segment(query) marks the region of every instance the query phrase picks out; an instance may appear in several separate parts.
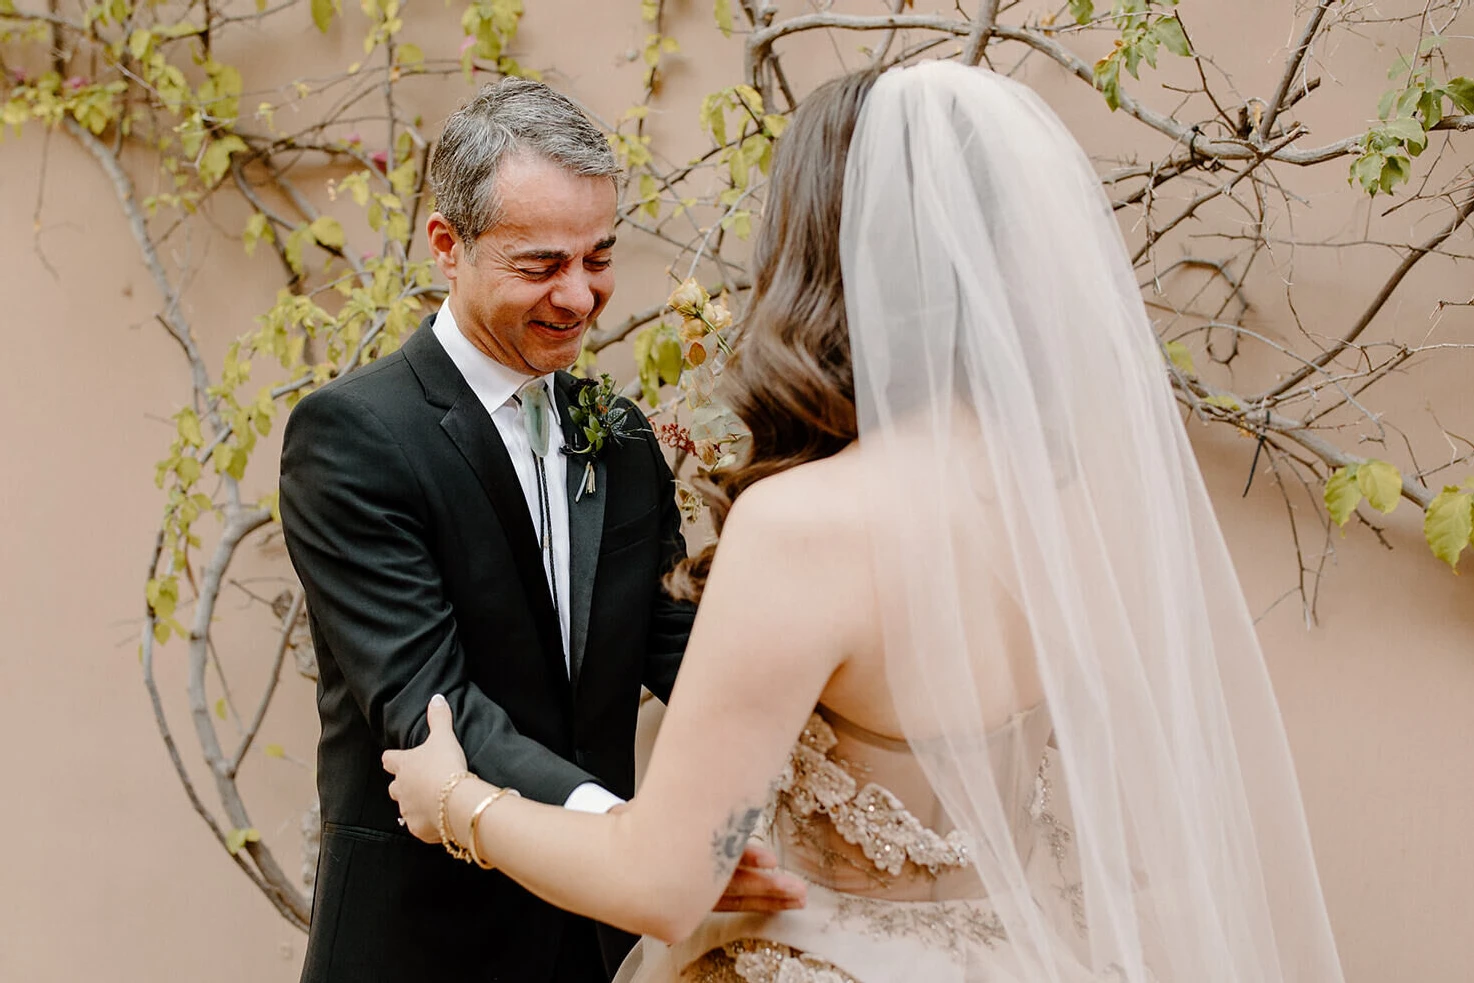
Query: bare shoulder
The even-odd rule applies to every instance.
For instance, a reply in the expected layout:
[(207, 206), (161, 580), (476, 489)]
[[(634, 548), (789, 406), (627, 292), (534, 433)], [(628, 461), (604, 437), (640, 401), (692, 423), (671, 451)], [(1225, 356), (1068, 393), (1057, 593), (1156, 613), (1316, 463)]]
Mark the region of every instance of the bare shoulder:
[[(726, 623), (741, 616), (760, 637), (751, 644), (771, 646), (790, 655), (800, 652), (833, 668), (859, 647), (867, 623), (854, 612), (872, 607), (861, 600), (873, 593), (871, 550), (862, 513), (865, 498), (849, 479), (852, 469), (844, 455), (800, 466), (757, 482), (738, 497), (725, 523), (701, 609), (716, 621)], [(749, 617), (754, 610), (763, 612), (760, 620)]]
[(850, 452), (846, 451), (829, 458), (804, 464), (764, 479), (751, 486), (735, 502), (724, 528), (723, 540), (733, 535), (788, 543), (820, 545), (822, 554), (844, 553), (855, 548), (860, 542), (864, 527), (864, 499), (860, 485), (858, 463)]

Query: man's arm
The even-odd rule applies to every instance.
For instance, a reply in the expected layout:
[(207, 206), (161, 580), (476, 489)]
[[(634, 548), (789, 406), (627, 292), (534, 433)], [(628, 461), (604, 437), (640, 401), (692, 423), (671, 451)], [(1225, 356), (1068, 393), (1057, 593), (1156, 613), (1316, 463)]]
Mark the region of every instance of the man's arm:
[(366, 402), (339, 388), (306, 398), (292, 411), (285, 433), (279, 501), (287, 545), (314, 619), (375, 739), (386, 749), (414, 747), (426, 738), (425, 708), (433, 694), (443, 693), (456, 713), (456, 728), (474, 769), (537, 800), (561, 805), (575, 787), (594, 780), (587, 772), (517, 732), (508, 715), (469, 680), (453, 613), (429, 549), (420, 482), (395, 439)]

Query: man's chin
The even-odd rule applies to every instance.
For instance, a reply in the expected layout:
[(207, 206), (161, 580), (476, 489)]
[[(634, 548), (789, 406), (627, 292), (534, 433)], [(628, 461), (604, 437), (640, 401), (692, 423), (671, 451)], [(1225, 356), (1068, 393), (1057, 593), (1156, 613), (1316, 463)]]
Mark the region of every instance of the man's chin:
[(528, 362), (540, 375), (568, 369), (574, 365), (582, 350), (582, 333), (580, 333), (576, 343), (544, 348), (530, 354)]

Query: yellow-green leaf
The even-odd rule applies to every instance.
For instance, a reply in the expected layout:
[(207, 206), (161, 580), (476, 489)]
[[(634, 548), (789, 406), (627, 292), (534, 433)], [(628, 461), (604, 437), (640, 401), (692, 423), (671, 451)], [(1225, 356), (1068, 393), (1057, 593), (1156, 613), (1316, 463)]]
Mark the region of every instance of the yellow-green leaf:
[(340, 249), (345, 245), (345, 236), (341, 224), (333, 216), (321, 215), (310, 224), (310, 230), (316, 241), (326, 247)]
[(1170, 341), (1165, 343), (1164, 347), (1167, 355), (1172, 364), (1180, 371), (1186, 375), (1195, 375), (1195, 365), (1190, 351), (1185, 344), (1179, 341)]
[(203, 445), (204, 440), (197, 416), (193, 409), (185, 408), (177, 414), (177, 427), (179, 435), (189, 446), (198, 447)]
[(248, 256), (253, 255), (254, 250), (261, 239), (266, 238), (269, 242), (273, 237), (273, 232), (265, 215), (259, 212), (254, 212), (248, 222), (243, 237), (244, 248)]
[(733, 19), (730, 0), (715, 0), (714, 13), (717, 25), (724, 36), (730, 37), (733, 29)]
[(1231, 411), (1238, 411), (1242, 409), (1241, 404), (1233, 396), (1226, 394), (1215, 394), (1202, 400), (1203, 404), (1220, 408)]
[(227, 705), (225, 699), (222, 697), (217, 699), (214, 706), (214, 711), (217, 717), (222, 720), (226, 719), (227, 713)]
[(228, 169), (230, 156), (234, 153), (246, 150), (248, 145), (238, 136), (229, 134), (209, 144), (200, 159), (199, 170), (201, 181), (208, 187), (213, 187), (224, 175)]
[(270, 758), (279, 759), (283, 758), (285, 754), (284, 748), (280, 744), (272, 743), (268, 743), (263, 750), (265, 755)]
[(321, 33), (326, 33), (338, 5), (334, 0), (311, 0), (311, 14), (314, 23)]
[(421, 47), (412, 43), (405, 43), (399, 46), (396, 57), (399, 64), (407, 66), (413, 66), (423, 63), (425, 56)]
[(1462, 552), (1474, 536), (1474, 492), (1462, 490), (1456, 486), (1446, 486), (1427, 508), (1424, 520), (1424, 535), (1434, 554), (1449, 565), (1457, 574), (1457, 563)]
[(1385, 514), (1394, 510), (1399, 502), (1402, 485), (1401, 475), (1396, 467), (1386, 462), (1378, 460), (1369, 460), (1358, 468), (1356, 474), (1358, 488), (1372, 507)]
[(175, 469), (181, 484), (188, 486), (192, 485), (199, 479), (202, 469), (200, 462), (194, 457), (182, 457)]
[(1343, 467), (1334, 472), (1326, 484), (1324, 491), (1324, 500), (1331, 518), (1340, 526), (1344, 526), (1361, 500), (1363, 494), (1358, 485), (1354, 470)]
[(259, 831), (253, 827), (244, 829), (231, 829), (226, 836), (226, 846), (231, 855), (236, 855), (244, 848), (247, 843), (259, 842), (261, 838)]
[(673, 386), (678, 383), (684, 362), (684, 355), (679, 340), (671, 333), (662, 332), (655, 340), (652, 353), (655, 366), (661, 380)]

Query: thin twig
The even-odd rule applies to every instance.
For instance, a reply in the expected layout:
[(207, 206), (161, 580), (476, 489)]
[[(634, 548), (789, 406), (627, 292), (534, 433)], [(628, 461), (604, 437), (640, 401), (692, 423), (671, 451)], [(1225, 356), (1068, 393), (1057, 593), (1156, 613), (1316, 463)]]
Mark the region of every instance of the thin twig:
[(1422, 244), (1414, 247), (1384, 283), (1380, 291), (1356, 322), (1340, 340), (1311, 364), (1299, 370), (1265, 394), (1263, 398), (1274, 398), (1280, 396), (1299, 385), (1315, 371), (1323, 368), (1353, 344), (1374, 319), (1410, 271), (1426, 256), (1435, 250), (1474, 213), (1474, 193), (1457, 208), (1450, 222)]
[(1258, 139), (1262, 142), (1267, 141), (1291, 87), (1316, 33), (1329, 8), (1336, 0), (1320, 0), (1295, 46), (1291, 51), (1274, 97), (1269, 102), (1258, 130)]

